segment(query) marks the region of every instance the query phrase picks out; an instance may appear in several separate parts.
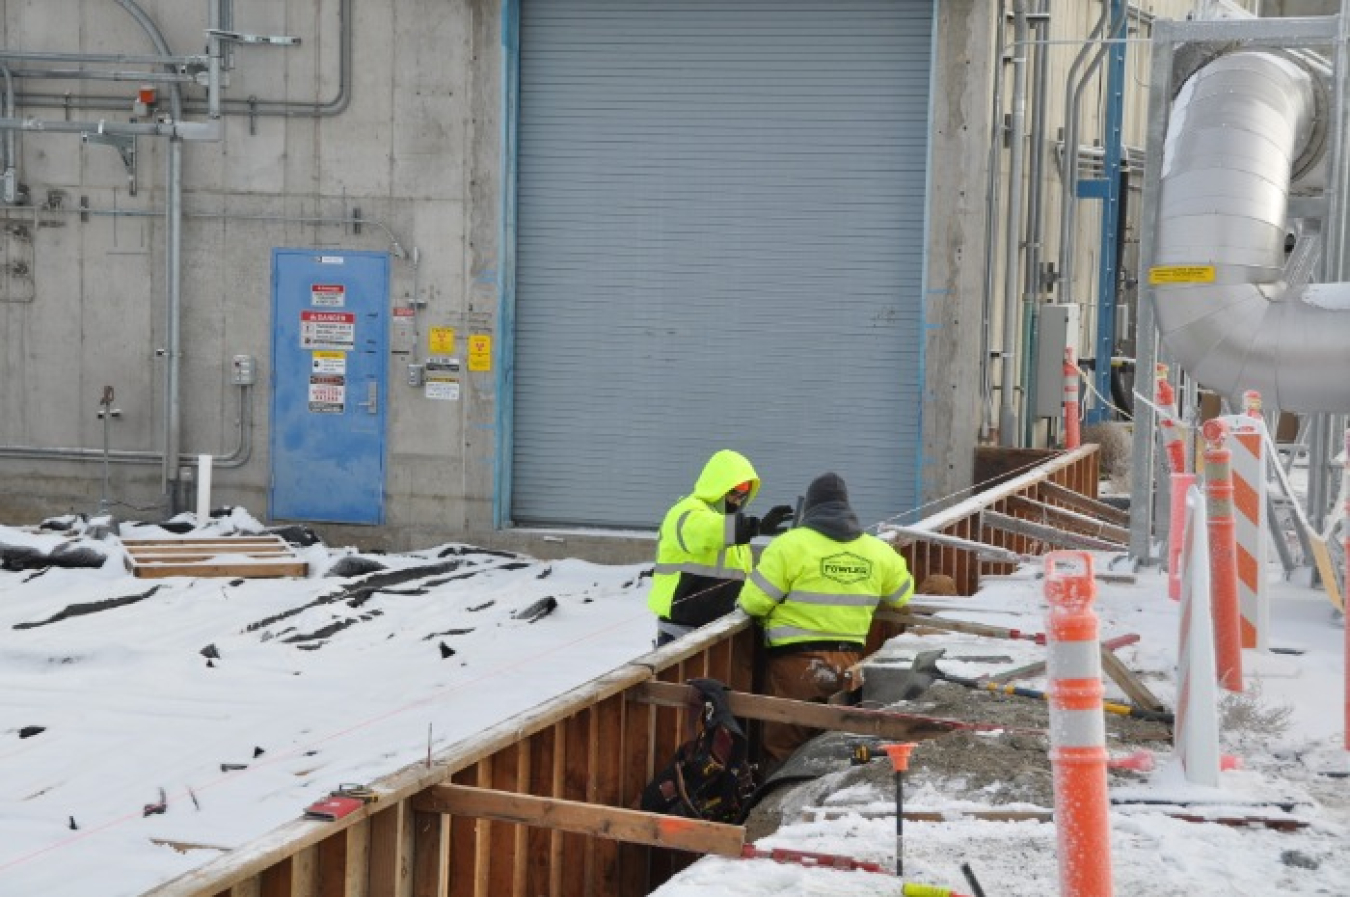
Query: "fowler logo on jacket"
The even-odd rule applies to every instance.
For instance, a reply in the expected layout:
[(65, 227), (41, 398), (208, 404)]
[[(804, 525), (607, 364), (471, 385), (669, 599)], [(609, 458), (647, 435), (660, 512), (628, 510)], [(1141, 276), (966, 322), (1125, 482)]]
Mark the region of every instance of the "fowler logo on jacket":
[(872, 573), (872, 563), (867, 559), (851, 553), (845, 552), (824, 558), (820, 562), (822, 576), (833, 581), (843, 584), (852, 584), (869, 578)]

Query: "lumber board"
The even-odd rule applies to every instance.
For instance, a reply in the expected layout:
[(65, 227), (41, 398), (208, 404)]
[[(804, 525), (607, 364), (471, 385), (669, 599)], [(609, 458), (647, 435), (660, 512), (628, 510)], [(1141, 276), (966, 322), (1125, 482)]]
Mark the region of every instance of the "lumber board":
[[(981, 681), (1006, 683), (1035, 677), (1040, 675), (1046, 671), (1048, 664), (1046, 658), (1038, 661), (992, 675), (981, 677)], [(1103, 656), (1119, 648), (1140, 641), (1140, 636), (1136, 633), (1128, 633), (1102, 641)], [(1151, 707), (1147, 709), (1162, 709)]]
[(981, 525), (1053, 545), (1060, 548), (1085, 550), (1118, 551), (1127, 550), (1127, 545), (1108, 540), (1065, 531), (1058, 528), (1021, 519), (989, 510), (982, 510), (980, 514)]
[(1165, 712), (1165, 706), (1147, 687), (1142, 681), (1114, 652), (1107, 644), (1103, 644), (1101, 650), (1101, 661), (1102, 669), (1122, 690), (1134, 705), (1145, 710), (1156, 712)]
[(555, 798), (548, 798), (453, 784), (436, 785), (413, 800), (420, 812), (433, 812), (556, 829), (612, 840), (733, 857), (739, 857), (746, 834), (743, 827)]
[(1129, 532), (1127, 528), (1110, 523), (1076, 511), (1037, 501), (1027, 496), (1009, 496), (1009, 508), (1029, 516), (1023, 519), (1028, 519), (1069, 531), (1124, 544), (1129, 543)]
[[(726, 694), (730, 710), (736, 716), (764, 721), (788, 723), (810, 727), (894, 739), (928, 740), (956, 730), (1012, 730), (1007, 727), (974, 723), (910, 714), (801, 701), (730, 691)], [(673, 707), (698, 707), (698, 691), (692, 687), (680, 684), (649, 681), (633, 688), (629, 693), (629, 700)]]
[(923, 627), (943, 631), (954, 632), (994, 638), (1027, 640), (1038, 641), (1035, 637), (1038, 633), (1005, 627), (1000, 627), (967, 621), (952, 620), (924, 614), (914, 614), (901, 611), (880, 610), (875, 613), (875, 618), (901, 624), (907, 626)]
[(1120, 527), (1128, 528), (1130, 524), (1130, 517), (1129, 513), (1110, 504), (1084, 495), (1069, 488), (1048, 480), (1043, 480), (1036, 486), (1043, 497), (1059, 502), (1068, 507), (1085, 514), (1096, 517)]
[(414, 854), (413, 828), (410, 809), (406, 802), (401, 801), (379, 810), (370, 819), (368, 897), (410, 897), (410, 871)]
[(270, 562), (261, 561), (256, 563), (213, 562), (137, 565), (133, 574), (139, 578), (163, 578), (175, 576), (265, 578), (304, 577), (307, 573), (307, 564), (302, 561)]
[(128, 539), (121, 542), (127, 550), (131, 572), (138, 578), (161, 578), (176, 576), (263, 578), (302, 577), (308, 574), (308, 564), (295, 555), (289, 543), (275, 535), (259, 536), (159, 539)]

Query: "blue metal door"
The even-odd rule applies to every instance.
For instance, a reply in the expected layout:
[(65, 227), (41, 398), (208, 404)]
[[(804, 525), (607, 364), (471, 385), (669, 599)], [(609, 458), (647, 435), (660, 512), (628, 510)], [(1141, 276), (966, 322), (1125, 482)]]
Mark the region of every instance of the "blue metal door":
[(385, 426), (388, 325), (389, 256), (384, 253), (273, 249), (273, 311), (270, 518), (357, 524), (381, 524), (384, 517)]

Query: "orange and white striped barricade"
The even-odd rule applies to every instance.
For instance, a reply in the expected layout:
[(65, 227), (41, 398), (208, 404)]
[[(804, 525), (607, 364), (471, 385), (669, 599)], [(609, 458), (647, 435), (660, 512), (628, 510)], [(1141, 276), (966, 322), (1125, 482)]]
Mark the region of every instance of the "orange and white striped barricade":
[(1175, 760), (1180, 763), (1185, 779), (1193, 784), (1216, 787), (1219, 779), (1220, 757), (1218, 718), (1218, 695), (1213, 627), (1211, 623), (1210, 564), (1208, 545), (1208, 524), (1204, 498), (1197, 487), (1186, 493), (1183, 551), (1181, 558), (1182, 588), (1178, 653), (1177, 694), (1173, 735)]
[(1065, 347), (1062, 369), (1063, 379), (1062, 401), (1065, 427), (1065, 449), (1075, 449), (1080, 447), (1081, 438), (1079, 384), (1079, 372), (1077, 364), (1075, 346), (1069, 345)]
[(1231, 453), (1227, 446), (1230, 427), (1223, 419), (1216, 418), (1205, 422), (1202, 432), (1207, 445), (1203, 453), (1208, 520), (1212, 614), (1215, 638), (1218, 681), (1224, 689), (1234, 692), (1243, 692), (1240, 618), (1237, 593), (1237, 565)]
[(1048, 690), (1054, 793), (1061, 897), (1110, 897), (1112, 890), (1107, 764), (1098, 620), (1092, 606), (1096, 593), (1091, 555), (1080, 551), (1054, 551), (1046, 556), (1045, 596), (1049, 605), (1047, 626)]
[(1265, 566), (1268, 548), (1267, 460), (1263, 418), (1259, 417), (1260, 395), (1250, 390), (1244, 397), (1255, 397), (1257, 416), (1243, 415), (1222, 418), (1231, 426), (1226, 445), (1230, 451), (1234, 509), (1240, 640), (1240, 647), (1268, 651), (1270, 612)]

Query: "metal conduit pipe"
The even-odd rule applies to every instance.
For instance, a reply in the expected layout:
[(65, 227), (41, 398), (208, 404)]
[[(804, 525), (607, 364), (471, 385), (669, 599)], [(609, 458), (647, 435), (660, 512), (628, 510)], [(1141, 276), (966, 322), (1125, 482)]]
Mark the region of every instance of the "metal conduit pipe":
[[(1059, 258), (1059, 275), (1062, 286), (1060, 301), (1066, 303), (1075, 301), (1073, 295), (1074, 258), (1076, 253), (1076, 193), (1081, 96), (1088, 82), (1101, 64), (1109, 45), (1107, 41), (1095, 42), (1102, 31), (1096, 26), (1075, 62), (1075, 66), (1090, 51), (1095, 50), (1091, 60), (1076, 80), (1072, 70), (1066, 88), (1065, 128), (1062, 166), (1062, 180)], [(1106, 33), (1108, 41), (1118, 36), (1117, 31), (1122, 29), (1127, 18), (1128, 5), (1123, 3), (1119, 17), (1111, 21), (1109, 29)], [(1110, 9), (1108, 0), (1102, 0), (1102, 13), (1099, 26), (1107, 19)]]
[(1017, 345), (1019, 330), (1019, 303), (1017, 289), (1019, 271), (1022, 199), (1025, 186), (1022, 174), (1024, 152), (1026, 97), (1026, 61), (1028, 28), (1026, 0), (1014, 0), (1013, 85), (1009, 164), (1007, 228), (1005, 238), (1003, 336), (1001, 362), (999, 431), (1001, 447), (1016, 447), (1019, 441), (1016, 384)]
[[(16, 170), (17, 160), (16, 133), (11, 130), (5, 133), (5, 153), (3, 177), (3, 183), (0, 187), (0, 200), (7, 204), (15, 203), (18, 195)], [(0, 65), (0, 73), (3, 73), (5, 85), (3, 114), (7, 117), (13, 117), (15, 108), (15, 99), (12, 74), (8, 67)]]
[[(213, 467), (220, 469), (235, 469), (243, 466), (251, 458), (253, 419), (251, 402), (248, 397), (249, 386), (240, 386), (235, 447), (227, 455), (213, 456)], [(0, 445), (0, 459), (20, 459), (103, 462), (106, 454), (101, 449)], [(107, 453), (107, 460), (112, 463), (127, 464), (160, 465), (163, 461), (163, 453), (151, 450), (114, 450)], [(210, 453), (192, 451), (193, 455)]]
[[(181, 350), (180, 340), (181, 300), (181, 284), (182, 140), (175, 135), (170, 135), (168, 158), (166, 166), (166, 293), (165, 346), (161, 351), (165, 359), (165, 408), (163, 424), (163, 460), (161, 485), (170, 514), (177, 511), (176, 488), (179, 459), (181, 407), (179, 394)], [(166, 56), (171, 55), (166, 41), (152, 20), (131, 0), (116, 0), (141, 26), (159, 53)], [(175, 124), (182, 120), (182, 94), (178, 84), (170, 83), (171, 116)]]
[[(221, 114), (248, 116), (312, 117), (317, 118), (336, 116), (346, 110), (351, 98), (353, 43), (352, 0), (340, 0), (338, 13), (339, 23), (339, 65), (337, 91), (331, 99), (312, 102), (250, 98), (246, 99), (220, 98), (217, 108)], [(71, 98), (62, 94), (34, 93), (19, 95), (19, 102), (26, 106), (65, 108), (68, 102), (75, 108), (125, 111), (126, 99), (119, 97), (93, 97)], [(185, 111), (196, 114), (214, 114), (209, 102), (188, 100), (184, 105)], [(84, 54), (71, 54), (68, 61), (85, 61)], [(211, 0), (214, 16), (217, 0)], [(128, 61), (136, 57), (121, 57)]]
[[(1041, 288), (1041, 257), (1043, 238), (1044, 167), (1046, 144), (1048, 81), (1049, 0), (1040, 0), (1031, 22), (1034, 31), (1035, 53), (1032, 80), (1032, 113), (1025, 240), (1024, 285), (1022, 303), (1022, 357), (1026, 360), (1022, 367), (1021, 379), (1022, 395), (1027, 398), (1036, 394), (1035, 364), (1030, 361), (1036, 357), (1036, 308)], [(1024, 445), (1033, 445), (1034, 415), (1028, 410), (1024, 417)]]
[(1004, 39), (1006, 13), (1003, 0), (999, 0), (999, 7), (996, 14), (995, 68), (992, 96), (992, 118), (988, 153), (985, 210), (984, 257), (985, 276), (983, 286), (980, 364), (982, 395), (980, 441), (986, 440), (993, 425), (993, 400), (992, 367), (990, 363), (990, 339), (992, 328), (992, 312), (995, 290), (999, 215), (998, 202), (1001, 188), (999, 159), (1003, 130)]
[[(1160, 336), (1178, 363), (1207, 387), (1234, 399), (1247, 388), (1260, 391), (1267, 405), (1304, 412), (1350, 412), (1350, 282), (1290, 286), (1284, 273), (1288, 199), (1292, 177), (1314, 165), (1325, 148), (1312, 137), (1319, 81), (1287, 55), (1274, 52), (1238, 51), (1209, 62), (1185, 83), (1173, 105), (1160, 181), (1159, 214), (1151, 280), (1181, 279), (1179, 283), (1151, 282), (1151, 292)], [(1172, 279), (1158, 269), (1183, 267), (1198, 274)]]

